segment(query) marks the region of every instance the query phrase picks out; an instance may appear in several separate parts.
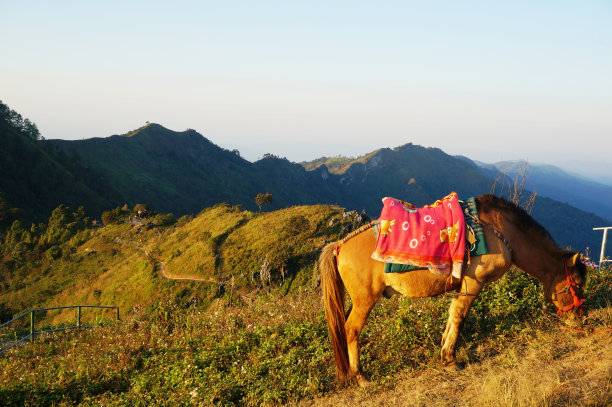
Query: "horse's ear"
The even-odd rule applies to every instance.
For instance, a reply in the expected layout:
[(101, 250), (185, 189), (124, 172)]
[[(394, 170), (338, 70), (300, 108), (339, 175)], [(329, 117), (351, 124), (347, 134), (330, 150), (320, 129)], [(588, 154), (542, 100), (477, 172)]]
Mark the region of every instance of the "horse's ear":
[(581, 258), (582, 254), (580, 251), (578, 252), (572, 256), (571, 261), (571, 266), (574, 266), (581, 261)]

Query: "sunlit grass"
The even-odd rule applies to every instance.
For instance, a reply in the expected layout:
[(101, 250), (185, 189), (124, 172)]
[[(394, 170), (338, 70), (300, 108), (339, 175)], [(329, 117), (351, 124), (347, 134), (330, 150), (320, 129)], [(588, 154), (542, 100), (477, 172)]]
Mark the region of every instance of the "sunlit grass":
[[(16, 295), (34, 294), (37, 302), (54, 287), (47, 304), (64, 305), (70, 301), (121, 306), (121, 321), (115, 322), (94, 312), (89, 318), (103, 322), (103, 328), (38, 336), (34, 343), (13, 349), (0, 359), (0, 400), (7, 405), (251, 405), (297, 403), (319, 397), (337, 400), (339, 404), (361, 404), (368, 399), (351, 398), (354, 382), (345, 387), (336, 382), (320, 291), (311, 284), (319, 248), (351, 229), (352, 218), (343, 219), (342, 209), (330, 206), (297, 207), (258, 216), (223, 204), (169, 227), (153, 228), (118, 225), (100, 229), (68, 256), (42, 268)], [(422, 392), (412, 400), (437, 400), (443, 405), (460, 394), (467, 405), (490, 405), (495, 399), (502, 405), (567, 405), (574, 398), (601, 406), (610, 400), (610, 374), (603, 367), (610, 360), (601, 341), (594, 338), (583, 351), (579, 334), (558, 329), (553, 312), (543, 309), (545, 303), (539, 283), (520, 271), (512, 271), (481, 293), (462, 330), (457, 357), (468, 366), (463, 373), (452, 377), (440, 372), (439, 348), (450, 298), (408, 299), (397, 297), (379, 302), (373, 309), (361, 337), (362, 366), (376, 384), (368, 393), (383, 401), (389, 392), (409, 393), (413, 390), (401, 386), (404, 379)], [(160, 277), (158, 260), (177, 265), (201, 264), (211, 253), (197, 250), (202, 239), (215, 239), (215, 278), (234, 277), (233, 286), (210, 283), (174, 282)], [(610, 306), (612, 273), (591, 271), (586, 293), (595, 328), (612, 326)], [(595, 355), (590, 381), (603, 391), (578, 382), (575, 374), (559, 377), (568, 362), (583, 366), (585, 362), (573, 355)], [(269, 281), (261, 279), (262, 261), (269, 252), (278, 256)], [(419, 374), (436, 383), (449, 382), (447, 392), (420, 383)], [(75, 316), (49, 315), (44, 324), (62, 323)], [(551, 368), (539, 375), (537, 362), (544, 361)], [(564, 389), (549, 381), (560, 380), (570, 388)], [(281, 275), (280, 261), (285, 261), (285, 275)], [(181, 253), (169, 259), (177, 248)]]

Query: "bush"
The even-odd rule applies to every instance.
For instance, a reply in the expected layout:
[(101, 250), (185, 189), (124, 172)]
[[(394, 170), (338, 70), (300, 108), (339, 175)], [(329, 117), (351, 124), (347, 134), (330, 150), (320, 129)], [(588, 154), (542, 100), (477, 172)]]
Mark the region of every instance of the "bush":
[(0, 303), (0, 324), (7, 322), (13, 318), (13, 310), (4, 303)]
[(539, 282), (535, 278), (513, 267), (498, 281), (492, 284), (488, 284), (476, 300), (466, 323), (465, 333), (471, 335), (475, 338), (482, 338), (490, 335), (503, 336), (511, 334), (524, 328), (523, 323), (527, 321), (542, 321), (546, 318), (547, 314), (543, 309), (546, 300), (543, 294), (543, 290)]
[(172, 225), (176, 223), (176, 219), (173, 213), (168, 213), (170, 214), (158, 214), (152, 217), (150, 220), (151, 223), (156, 226), (168, 226)]
[(118, 207), (112, 210), (103, 212), (101, 216), (102, 221), (105, 226), (112, 224), (119, 224), (125, 222), (129, 217), (130, 211)]
[(46, 256), (49, 261), (52, 261), (57, 259), (61, 257), (62, 255), (62, 250), (59, 246), (55, 245), (49, 248), (46, 253)]

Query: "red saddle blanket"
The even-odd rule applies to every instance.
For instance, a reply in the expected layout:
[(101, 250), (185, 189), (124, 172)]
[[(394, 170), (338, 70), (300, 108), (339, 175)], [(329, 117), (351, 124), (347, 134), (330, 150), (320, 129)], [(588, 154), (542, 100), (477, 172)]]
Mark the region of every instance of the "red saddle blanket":
[(452, 273), (454, 277), (460, 278), (465, 256), (465, 219), (456, 193), (452, 191), (450, 195), (430, 205), (418, 208), (406, 202), (388, 197), (383, 198), (383, 207), (379, 221), (379, 230), (376, 247), (372, 258), (383, 262), (405, 264), (427, 268), (433, 273), (442, 274)]

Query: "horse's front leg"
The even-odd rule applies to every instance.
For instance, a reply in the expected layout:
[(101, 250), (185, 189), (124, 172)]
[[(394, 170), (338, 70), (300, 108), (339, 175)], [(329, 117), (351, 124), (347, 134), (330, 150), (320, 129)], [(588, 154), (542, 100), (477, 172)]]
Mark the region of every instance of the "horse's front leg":
[(452, 300), (449, 310), (449, 316), (445, 330), (442, 339), (441, 359), (444, 366), (449, 369), (457, 370), (460, 368), (457, 362), (455, 354), (456, 345), (459, 334), (466, 317), (475, 299), (482, 289), (482, 286), (474, 280), (466, 276), (463, 279), (459, 296)]

